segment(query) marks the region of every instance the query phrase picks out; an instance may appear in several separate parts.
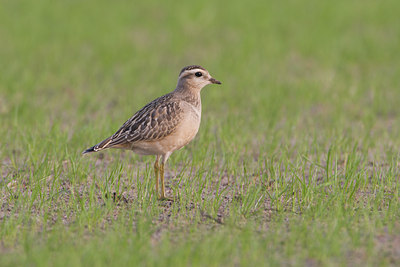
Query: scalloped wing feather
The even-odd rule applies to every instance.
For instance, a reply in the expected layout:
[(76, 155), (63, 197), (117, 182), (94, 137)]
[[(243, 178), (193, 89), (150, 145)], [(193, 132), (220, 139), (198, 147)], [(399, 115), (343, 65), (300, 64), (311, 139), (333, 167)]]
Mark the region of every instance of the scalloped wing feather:
[(104, 149), (114, 147), (123, 147), (139, 141), (155, 141), (163, 138), (174, 132), (184, 116), (181, 108), (179, 102), (173, 101), (171, 93), (166, 95), (161, 97), (151, 102), (134, 114), (134, 116), (124, 123), (122, 127), (112, 136), (104, 140), (94, 147), (94, 151), (98, 151)]

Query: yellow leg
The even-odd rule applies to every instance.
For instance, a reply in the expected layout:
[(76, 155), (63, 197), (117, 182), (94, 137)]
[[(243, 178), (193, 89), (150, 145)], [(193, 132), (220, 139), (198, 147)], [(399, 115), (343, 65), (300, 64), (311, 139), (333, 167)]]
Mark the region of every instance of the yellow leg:
[(159, 199), (162, 200), (168, 200), (175, 201), (173, 200), (175, 199), (166, 197), (165, 193), (165, 189), (164, 172), (164, 166), (168, 158), (171, 154), (170, 152), (167, 153), (161, 156), (161, 162), (158, 169), (161, 182), (161, 195)]
[(165, 199), (165, 189), (164, 174), (164, 164), (162, 161), (160, 170), (161, 186), (161, 199)]
[(159, 189), (159, 179), (160, 171), (159, 160), (159, 156), (156, 156), (156, 160), (154, 166), (155, 175), (156, 179), (156, 192), (158, 198), (159, 194), (158, 196)]
[(165, 188), (164, 171), (164, 163), (161, 163), (160, 166), (160, 171), (161, 187), (161, 195), (159, 199), (162, 200), (166, 200), (175, 201), (175, 199), (170, 197), (166, 197), (165, 192)]

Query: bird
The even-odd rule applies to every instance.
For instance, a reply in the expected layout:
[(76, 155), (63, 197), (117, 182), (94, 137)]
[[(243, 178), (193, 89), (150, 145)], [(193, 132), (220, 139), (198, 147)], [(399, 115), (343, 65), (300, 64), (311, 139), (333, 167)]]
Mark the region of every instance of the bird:
[[(168, 159), (173, 152), (182, 148), (194, 139), (199, 129), (201, 120), (201, 97), (200, 92), (206, 85), (213, 84), (221, 84), (221, 82), (212, 77), (208, 71), (199, 65), (191, 65), (182, 68), (179, 74), (176, 88), (171, 92), (152, 101), (139, 110), (120, 127), (114, 134), (95, 145), (83, 151), (82, 154), (96, 152), (111, 148), (130, 150), (140, 155), (155, 155), (154, 171), (156, 180), (156, 193), (159, 200), (174, 200), (165, 196), (165, 192), (164, 171), (164, 167)], [(158, 194), (159, 190), (159, 181), (161, 184), (160, 195)]]

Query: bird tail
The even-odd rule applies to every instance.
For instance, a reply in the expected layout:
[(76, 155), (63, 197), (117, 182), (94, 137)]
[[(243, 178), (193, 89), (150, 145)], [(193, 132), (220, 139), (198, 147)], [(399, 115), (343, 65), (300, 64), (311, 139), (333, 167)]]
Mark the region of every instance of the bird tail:
[(93, 147), (91, 147), (83, 151), (82, 154), (91, 153), (92, 152), (96, 152), (95, 147), (94, 145)]
[(108, 146), (112, 140), (111, 136), (98, 144), (87, 149), (82, 152), (82, 154), (90, 153), (95, 152), (97, 152), (104, 149), (108, 148)]

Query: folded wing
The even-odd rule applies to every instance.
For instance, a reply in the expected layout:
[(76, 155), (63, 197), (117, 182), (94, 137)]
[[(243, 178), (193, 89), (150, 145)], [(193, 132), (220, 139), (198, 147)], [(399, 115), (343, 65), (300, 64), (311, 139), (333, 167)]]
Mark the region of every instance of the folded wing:
[(115, 134), (96, 145), (88, 149), (83, 153), (93, 152), (113, 147), (126, 147), (133, 143), (143, 141), (155, 141), (163, 138), (174, 132), (181, 121), (183, 116), (182, 110), (178, 101), (173, 101), (171, 94), (166, 95), (156, 99), (148, 104), (136, 113), (127, 121), (123, 125)]

